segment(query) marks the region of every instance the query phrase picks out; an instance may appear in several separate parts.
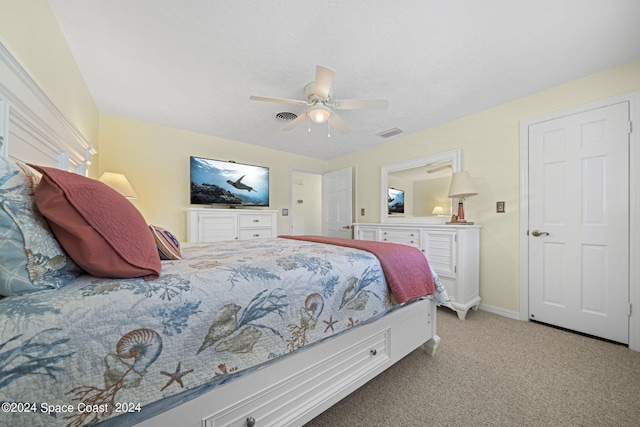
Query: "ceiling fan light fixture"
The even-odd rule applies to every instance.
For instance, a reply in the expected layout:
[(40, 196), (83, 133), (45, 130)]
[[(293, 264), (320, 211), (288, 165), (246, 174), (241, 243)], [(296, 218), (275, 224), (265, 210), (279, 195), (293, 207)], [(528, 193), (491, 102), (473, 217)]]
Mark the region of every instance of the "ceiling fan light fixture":
[(332, 113), (331, 109), (322, 104), (319, 104), (314, 106), (308, 110), (309, 117), (316, 123), (324, 123), (328, 120)]

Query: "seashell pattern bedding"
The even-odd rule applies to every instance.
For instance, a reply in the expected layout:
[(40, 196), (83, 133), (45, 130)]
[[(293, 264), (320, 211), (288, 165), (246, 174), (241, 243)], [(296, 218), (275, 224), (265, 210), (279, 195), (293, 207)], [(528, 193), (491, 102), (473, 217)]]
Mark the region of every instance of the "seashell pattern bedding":
[[(176, 402), (247, 372), (253, 368), (381, 316), (394, 305), (378, 260), (370, 252), (319, 243), (276, 238), (263, 240), (182, 245), (183, 260), (163, 261), (161, 277), (155, 280), (99, 278), (85, 275), (60, 288), (4, 298), (0, 302), (0, 397), (3, 406), (0, 424), (16, 426), (78, 426), (99, 422), (106, 425), (129, 425), (168, 406), (163, 399)], [(446, 294), (436, 279), (437, 297), (446, 301)]]

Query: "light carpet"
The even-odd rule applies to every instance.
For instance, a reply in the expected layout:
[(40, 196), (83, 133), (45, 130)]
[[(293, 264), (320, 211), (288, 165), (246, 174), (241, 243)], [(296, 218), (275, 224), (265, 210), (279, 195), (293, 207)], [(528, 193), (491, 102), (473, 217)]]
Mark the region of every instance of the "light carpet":
[(640, 426), (640, 354), (622, 346), (536, 323), (519, 321), (483, 311), (470, 311), (464, 321), (458, 319), (455, 313), (447, 309), (438, 309), (437, 330), (442, 340), (433, 358), (419, 349), (411, 353), (395, 365), (307, 424), (306, 427), (387, 426)]

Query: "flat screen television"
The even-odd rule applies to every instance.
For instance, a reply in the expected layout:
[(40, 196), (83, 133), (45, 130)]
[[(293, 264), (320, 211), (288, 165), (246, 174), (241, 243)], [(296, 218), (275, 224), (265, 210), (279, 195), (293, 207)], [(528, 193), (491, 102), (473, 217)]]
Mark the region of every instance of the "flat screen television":
[(388, 214), (404, 214), (404, 191), (392, 188), (388, 188)]
[(215, 205), (269, 207), (269, 168), (265, 167), (193, 156), (190, 156), (190, 179), (191, 183), (190, 192), (191, 204), (204, 205)]

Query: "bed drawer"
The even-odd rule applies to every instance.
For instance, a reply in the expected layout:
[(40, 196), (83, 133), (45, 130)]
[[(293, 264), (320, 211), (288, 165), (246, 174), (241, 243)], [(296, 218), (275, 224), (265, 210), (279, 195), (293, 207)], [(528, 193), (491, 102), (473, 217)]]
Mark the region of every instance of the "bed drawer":
[[(310, 400), (323, 400), (384, 364), (390, 360), (390, 330), (386, 329), (337, 352), (324, 360), (274, 384), (270, 389), (251, 395), (251, 390), (246, 391), (248, 396), (231, 407), (225, 408), (205, 419), (203, 425), (207, 427), (235, 426), (244, 427), (251, 424), (247, 419), (255, 419), (255, 426), (280, 426), (286, 424), (286, 414), (299, 412), (308, 405)], [(270, 400), (264, 399), (268, 391)], [(327, 384), (332, 384), (329, 390)]]

